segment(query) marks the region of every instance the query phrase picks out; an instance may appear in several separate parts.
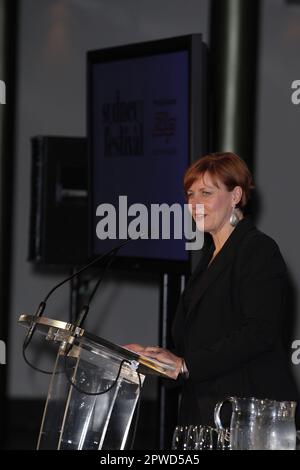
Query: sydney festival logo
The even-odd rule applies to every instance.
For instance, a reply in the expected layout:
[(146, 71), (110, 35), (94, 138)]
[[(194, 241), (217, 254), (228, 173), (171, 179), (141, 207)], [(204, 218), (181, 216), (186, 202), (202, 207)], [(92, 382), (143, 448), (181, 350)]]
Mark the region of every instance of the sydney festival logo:
[(127, 101), (122, 98), (120, 90), (117, 89), (113, 100), (103, 103), (101, 110), (102, 116), (104, 137), (103, 141), (104, 145), (104, 155), (108, 157), (121, 156), (142, 156), (144, 153), (144, 103), (140, 100), (135, 100)]
[(6, 104), (6, 89), (5, 82), (2, 80), (0, 80), (0, 104)]

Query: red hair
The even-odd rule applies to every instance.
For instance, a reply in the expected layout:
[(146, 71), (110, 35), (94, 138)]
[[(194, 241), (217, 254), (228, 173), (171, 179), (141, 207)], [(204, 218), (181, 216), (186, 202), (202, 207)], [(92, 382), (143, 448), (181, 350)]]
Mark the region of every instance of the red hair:
[(186, 170), (184, 177), (184, 189), (186, 195), (191, 186), (196, 180), (207, 172), (208, 172), (217, 188), (218, 186), (218, 180), (224, 184), (228, 191), (232, 191), (236, 186), (240, 186), (242, 189), (242, 197), (237, 207), (241, 209), (245, 207), (249, 200), (251, 191), (254, 187), (253, 179), (249, 169), (245, 162), (240, 157), (233, 153), (229, 152), (219, 152), (209, 154), (198, 159)]

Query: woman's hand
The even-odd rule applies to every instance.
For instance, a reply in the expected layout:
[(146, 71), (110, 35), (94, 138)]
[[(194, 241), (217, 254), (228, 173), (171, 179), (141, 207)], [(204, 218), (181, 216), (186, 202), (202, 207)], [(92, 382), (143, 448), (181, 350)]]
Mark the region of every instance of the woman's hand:
[(133, 343), (129, 344), (123, 345), (123, 347), (139, 354), (143, 354), (143, 352), (145, 349), (145, 347), (139, 344)]
[(183, 360), (182, 358), (177, 356), (169, 351), (163, 348), (156, 346), (152, 347), (148, 346), (147, 347), (137, 344), (129, 344), (123, 346), (141, 355), (147, 356), (165, 364), (167, 364), (173, 367), (175, 371), (168, 373), (169, 376), (176, 379), (181, 371)]
[(168, 350), (163, 348), (157, 347), (146, 347), (144, 353), (142, 354), (152, 357), (160, 362), (170, 365), (174, 368), (174, 370), (170, 375), (175, 379), (177, 379), (178, 375), (180, 374), (183, 361), (183, 359), (182, 358), (177, 356)]

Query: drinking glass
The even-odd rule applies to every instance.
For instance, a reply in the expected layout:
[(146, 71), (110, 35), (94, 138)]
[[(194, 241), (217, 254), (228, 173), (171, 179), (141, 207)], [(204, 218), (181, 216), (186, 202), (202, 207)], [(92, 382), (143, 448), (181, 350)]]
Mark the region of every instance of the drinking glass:
[(172, 450), (194, 450), (198, 448), (199, 436), (199, 431), (197, 425), (188, 425), (184, 426), (180, 425), (177, 425), (174, 431), (172, 441)]
[(216, 430), (217, 434), (217, 450), (231, 450), (230, 439), (230, 432), (228, 428), (226, 428), (222, 429)]
[(198, 446), (198, 450), (213, 450), (214, 446), (214, 429), (210, 426), (202, 425), (200, 426), (199, 427), (199, 435)]
[(222, 450), (231, 450), (230, 443), (230, 432), (228, 428), (221, 429), (217, 430), (210, 426), (206, 425), (177, 425), (174, 430), (172, 442), (172, 450), (215, 450), (213, 449)]
[(187, 436), (187, 442), (186, 449), (189, 450), (194, 450), (198, 449), (199, 443), (199, 426), (195, 425), (191, 425), (188, 427)]
[(172, 444), (172, 450), (185, 450), (187, 446), (187, 444), (188, 426), (184, 426), (178, 425), (175, 428), (173, 435)]

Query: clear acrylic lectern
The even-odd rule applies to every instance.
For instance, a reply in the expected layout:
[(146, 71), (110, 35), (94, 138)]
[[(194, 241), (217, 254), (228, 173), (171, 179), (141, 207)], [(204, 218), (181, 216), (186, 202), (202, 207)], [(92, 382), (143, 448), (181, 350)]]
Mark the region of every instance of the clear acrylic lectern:
[(35, 323), (36, 329), (45, 335), (46, 340), (58, 342), (58, 350), (55, 364), (50, 383), (38, 440), (37, 449), (44, 450), (48, 449), (59, 450), (94, 450), (103, 449), (108, 450), (125, 449), (134, 412), (146, 374), (151, 373), (167, 376), (171, 370), (169, 366), (146, 357), (140, 356), (108, 341), (90, 334), (84, 330), (68, 323), (43, 317), (37, 318), (33, 316), (21, 315), (19, 322), (29, 326)]

